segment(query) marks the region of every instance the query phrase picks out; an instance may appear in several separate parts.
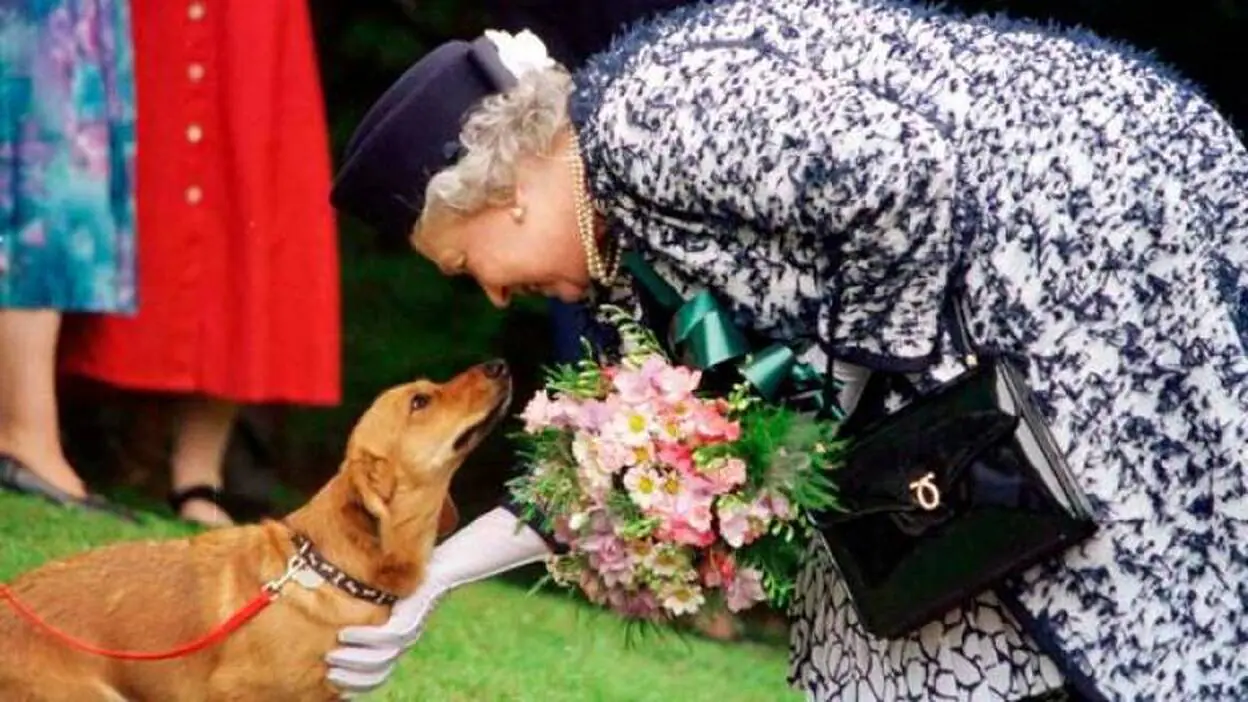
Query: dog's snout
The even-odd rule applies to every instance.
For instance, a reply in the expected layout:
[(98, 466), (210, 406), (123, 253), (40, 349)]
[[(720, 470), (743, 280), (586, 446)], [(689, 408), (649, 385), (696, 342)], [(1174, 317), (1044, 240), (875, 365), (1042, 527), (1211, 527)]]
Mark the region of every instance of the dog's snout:
[(483, 364), (482, 368), (484, 373), (488, 378), (495, 379), (501, 378), (508, 375), (509, 369), (506, 361), (499, 359), (494, 359)]

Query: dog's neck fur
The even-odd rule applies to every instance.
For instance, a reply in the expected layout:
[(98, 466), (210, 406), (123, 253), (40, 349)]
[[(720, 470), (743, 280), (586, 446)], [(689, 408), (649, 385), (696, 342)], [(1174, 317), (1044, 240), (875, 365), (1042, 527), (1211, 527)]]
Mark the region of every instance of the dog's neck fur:
[(288, 516), (284, 521), (289, 527), (305, 534), (323, 557), (335, 566), (364, 583), (401, 597), (410, 595), (420, 584), (436, 538), (439, 514), (447, 485), (410, 485), (399, 482), (386, 486), (374, 485), (366, 465), (351, 460), (302, 508)]

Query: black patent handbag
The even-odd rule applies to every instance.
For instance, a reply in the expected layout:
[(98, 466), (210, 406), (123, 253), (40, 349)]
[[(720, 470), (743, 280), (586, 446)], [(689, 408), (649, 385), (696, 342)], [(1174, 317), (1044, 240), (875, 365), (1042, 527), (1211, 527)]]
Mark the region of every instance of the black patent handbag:
[(1009, 358), (974, 353), (961, 304), (954, 304), (952, 331), (970, 370), (890, 414), (883, 410), (883, 396), (896, 386), (899, 376), (873, 374), (842, 434), (849, 440), (846, 462), (835, 472), (845, 511), (823, 513), (816, 518), (818, 529), (844, 581), (863, 627), (876, 637), (893, 638), (910, 632), (1094, 534), (1096, 527), (1087, 497), (1079, 488), (1038, 409), (1022, 373)]

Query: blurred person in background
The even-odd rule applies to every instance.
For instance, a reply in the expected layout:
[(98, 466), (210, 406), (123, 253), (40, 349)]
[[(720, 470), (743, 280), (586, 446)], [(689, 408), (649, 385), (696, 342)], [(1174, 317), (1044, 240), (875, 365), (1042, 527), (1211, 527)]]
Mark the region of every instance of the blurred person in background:
[(141, 311), (133, 318), (82, 318), (67, 326), (61, 364), (63, 371), (124, 389), (173, 395), (179, 399), (173, 419), (170, 505), (182, 519), (219, 527), (233, 521), (223, 506), (223, 457), (240, 404), (287, 403), (317, 406), (336, 404), (340, 398), (340, 312), (338, 256), (334, 213), (326, 201), (331, 171), (325, 112), (306, 0), (132, 0), (138, 95), (138, 207)]
[(120, 512), (96, 495), (90, 494), (67, 459), (61, 443), (56, 390), (56, 351), (65, 313), (92, 313), (92, 319), (117, 319), (136, 310), (134, 182), (135, 134), (135, 97), (129, 10), (126, 0), (21, 0), (0, 4), (0, 488), (38, 495), (64, 505)]

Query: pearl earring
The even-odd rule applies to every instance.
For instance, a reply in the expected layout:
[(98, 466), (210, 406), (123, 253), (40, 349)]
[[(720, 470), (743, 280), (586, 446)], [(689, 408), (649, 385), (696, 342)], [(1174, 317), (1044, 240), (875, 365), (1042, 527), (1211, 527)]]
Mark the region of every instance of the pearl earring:
[(510, 209), (510, 214), (513, 220), (518, 224), (523, 223), (526, 212), (525, 208), (517, 205)]

